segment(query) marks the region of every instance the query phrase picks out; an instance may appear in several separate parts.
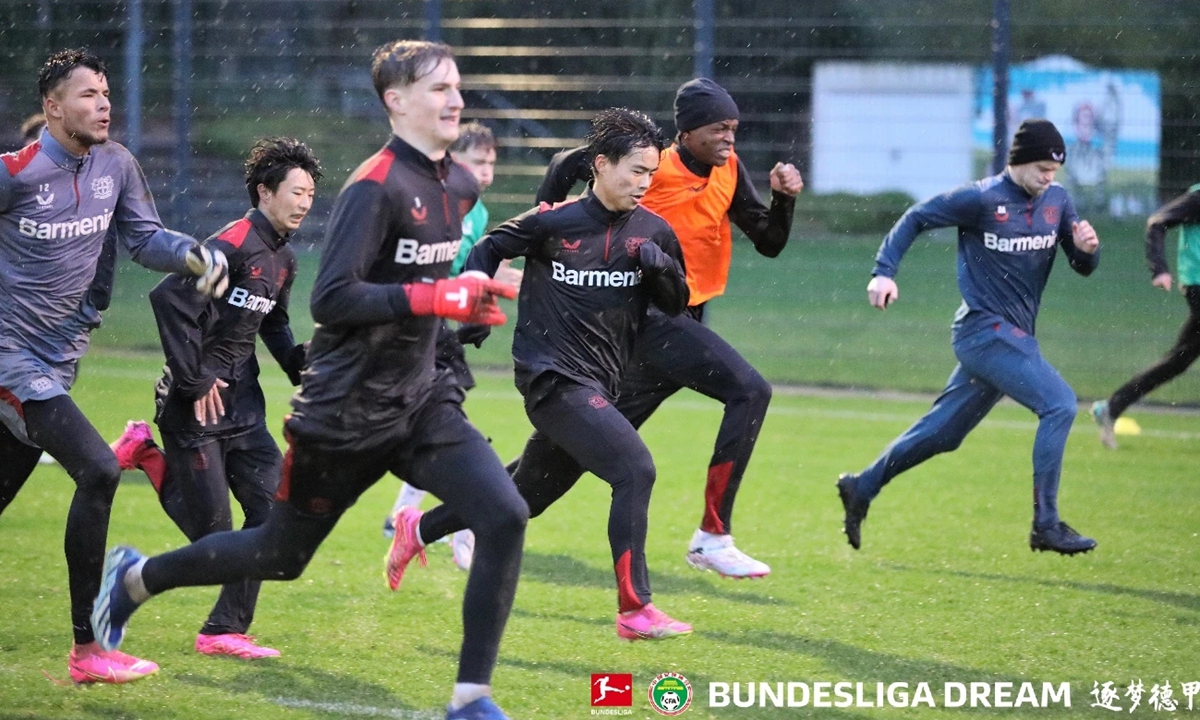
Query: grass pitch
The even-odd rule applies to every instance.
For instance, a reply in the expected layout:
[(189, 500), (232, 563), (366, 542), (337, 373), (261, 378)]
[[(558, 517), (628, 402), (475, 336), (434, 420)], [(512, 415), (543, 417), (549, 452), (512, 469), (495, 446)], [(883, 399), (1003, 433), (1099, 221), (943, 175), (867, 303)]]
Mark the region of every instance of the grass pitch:
[[(1112, 453), (1101, 448), (1087, 419), (1079, 418), (1068, 447), (1060, 502), (1065, 519), (1101, 542), (1093, 554), (1072, 558), (1029, 552), (1030, 452), (1035, 425), (1028, 411), (1008, 404), (998, 407), (957, 452), (942, 456), (897, 479), (877, 500), (864, 527), (864, 549), (855, 553), (839, 533), (841, 509), (832, 483), (840, 470), (858, 470), (929, 405), (926, 401), (777, 393), (739, 500), (733, 527), (740, 547), (773, 566), (767, 580), (736, 582), (693, 571), (684, 562), (685, 545), (700, 516), (705, 464), (721, 412), (716, 403), (685, 392), (665, 405), (643, 430), (660, 471), (651, 511), (648, 555), (656, 605), (697, 627), (694, 636), (658, 643), (621, 644), (613, 631), (615, 592), (605, 531), (608, 492), (590, 476), (529, 528), (522, 579), (495, 678), (497, 700), (515, 718), (588, 718), (591, 672), (634, 673), (634, 718), (654, 717), (644, 696), (652, 676), (677, 671), (689, 678), (696, 696), (685, 717), (940, 717), (944, 682), (1071, 682), (1073, 709), (1052, 714), (1092, 715), (1092, 682), (1143, 680), (1148, 700), (1152, 685), (1169, 681), (1185, 709), (1180, 683), (1200, 680), (1200, 591), (1197, 587), (1200, 487), (1193, 481), (1200, 416), (1135, 413), (1146, 432)], [(447, 545), (431, 547), (429, 568), (412, 567), (399, 594), (389, 593), (381, 576), (385, 544), (378, 531), (398, 484), (382, 480), (349, 511), (298, 582), (264, 584), (253, 633), (284, 653), (277, 661), (244, 662), (196, 655), (191, 642), (216, 596), (215, 588), (182, 589), (154, 599), (132, 619), (125, 650), (159, 661), (163, 670), (152, 678), (123, 687), (59, 687), (44, 679), (41, 670), (63, 678), (70, 635), (62, 529), (73, 486), (60, 468), (40, 467), (0, 521), (0, 718), (438, 718), (454, 677), (465, 574), (454, 568)], [(708, 708), (709, 682), (867, 682), (869, 700), (877, 682), (930, 682), (940, 708)], [(157, 356), (99, 351), (87, 357), (75, 398), (106, 436), (115, 436), (128, 418), (149, 416)], [(183, 544), (140, 474), (127, 473), (117, 496), (108, 540), (157, 553)], [(529, 429), (517, 394), (506, 376), (484, 374), (467, 410), (504, 459), (518, 453)], [(264, 376), (275, 431), (291, 389), (273, 367)], [(1046, 710), (967, 710), (1019, 717), (1042, 717)]]

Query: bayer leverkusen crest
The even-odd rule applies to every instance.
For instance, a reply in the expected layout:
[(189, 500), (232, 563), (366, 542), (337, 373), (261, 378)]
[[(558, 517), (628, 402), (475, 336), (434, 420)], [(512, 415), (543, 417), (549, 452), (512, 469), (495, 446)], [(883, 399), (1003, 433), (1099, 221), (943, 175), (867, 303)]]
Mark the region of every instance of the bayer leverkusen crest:
[(1049, 224), (1053, 225), (1058, 223), (1059, 219), (1059, 208), (1056, 206), (1045, 206), (1042, 211), (1044, 220)]

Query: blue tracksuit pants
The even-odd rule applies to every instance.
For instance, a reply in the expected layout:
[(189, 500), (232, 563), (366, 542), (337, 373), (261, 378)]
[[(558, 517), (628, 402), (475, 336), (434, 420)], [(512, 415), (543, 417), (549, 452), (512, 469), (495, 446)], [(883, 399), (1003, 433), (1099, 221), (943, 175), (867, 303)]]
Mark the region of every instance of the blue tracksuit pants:
[(1066, 441), (1077, 410), (1076, 396), (1062, 377), (1042, 356), (1036, 339), (1009, 323), (999, 322), (955, 341), (953, 348), (959, 361), (946, 386), (927, 413), (888, 446), (874, 462), (860, 474), (858, 490), (872, 500), (892, 478), (937, 454), (954, 450), (1002, 397), (1007, 395), (1036, 414), (1040, 420), (1033, 448), (1034, 524), (1040, 527), (1058, 522), (1057, 493)]

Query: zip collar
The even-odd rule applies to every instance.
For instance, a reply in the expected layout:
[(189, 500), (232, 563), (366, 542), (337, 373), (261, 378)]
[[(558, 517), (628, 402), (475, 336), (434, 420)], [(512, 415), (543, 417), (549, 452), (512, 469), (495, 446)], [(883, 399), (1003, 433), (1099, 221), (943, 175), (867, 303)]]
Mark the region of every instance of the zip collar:
[(290, 235), (280, 235), (262, 211), (257, 208), (252, 208), (246, 213), (245, 217), (271, 250), (276, 251), (288, 242)]
[(607, 225), (612, 225), (627, 219), (634, 211), (612, 211), (605, 207), (601, 201), (595, 196), (591, 182), (588, 186), (578, 202), (590, 216)]
[(52, 136), (48, 128), (44, 128), (40, 137), (41, 149), (58, 167), (73, 173), (78, 173), (88, 161), (92, 153), (88, 152), (82, 156), (77, 156), (71, 153)]
[(398, 136), (393, 135), (386, 146), (395, 156), (398, 160), (440, 182), (446, 179), (454, 162), (448, 150), (440, 161), (434, 161)]

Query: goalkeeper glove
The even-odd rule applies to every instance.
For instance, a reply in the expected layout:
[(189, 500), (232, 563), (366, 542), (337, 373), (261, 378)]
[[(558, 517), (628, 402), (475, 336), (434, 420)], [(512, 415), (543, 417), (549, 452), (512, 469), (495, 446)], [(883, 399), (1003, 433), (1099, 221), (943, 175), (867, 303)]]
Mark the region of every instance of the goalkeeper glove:
[(223, 253), (219, 250), (209, 250), (206, 246), (198, 244), (190, 249), (186, 257), (187, 265), (190, 272), (197, 276), (196, 287), (201, 294), (214, 298), (220, 298), (227, 288), (229, 278), (228, 263)]
[(503, 324), (508, 319), (496, 303), (496, 297), (516, 298), (516, 290), (510, 286), (494, 280), (479, 272), (468, 271), (455, 278), (438, 280), (432, 283), (416, 283), (403, 286), (413, 315), (431, 315), (472, 324), (493, 325)]

